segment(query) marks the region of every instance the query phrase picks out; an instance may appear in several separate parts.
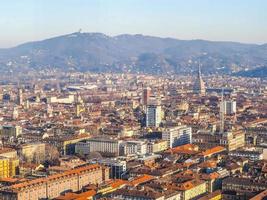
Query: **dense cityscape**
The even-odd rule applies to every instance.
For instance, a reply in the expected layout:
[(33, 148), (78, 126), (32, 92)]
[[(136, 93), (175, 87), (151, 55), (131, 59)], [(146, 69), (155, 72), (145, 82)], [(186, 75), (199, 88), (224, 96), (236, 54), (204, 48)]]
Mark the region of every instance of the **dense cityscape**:
[(214, 75), (202, 76), (201, 65), (199, 63), (198, 72), (191, 76), (163, 76), (136, 74), (86, 73), (38, 74), (33, 81), (22, 78), (1, 81), (0, 121), (1, 125), (0, 174), (0, 199), (6, 200), (43, 199), (68, 200), (97, 199), (185, 200), (194, 199), (252, 199), (250, 200), (263, 199), (267, 194), (267, 83), (266, 79)]
[(267, 11), (267, 0), (261, 0), (114, 0), (9, 0), (0, 2), (0, 174), (0, 200), (267, 200)]

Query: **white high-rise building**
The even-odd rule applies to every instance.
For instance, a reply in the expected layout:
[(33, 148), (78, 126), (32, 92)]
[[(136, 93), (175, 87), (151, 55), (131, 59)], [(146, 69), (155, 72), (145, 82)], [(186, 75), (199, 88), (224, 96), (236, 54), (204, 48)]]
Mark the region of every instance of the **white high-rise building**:
[(236, 112), (236, 101), (231, 100), (227, 100), (223, 102), (223, 112), (225, 115), (229, 115), (237, 113)]
[(161, 106), (159, 105), (148, 105), (146, 109), (146, 126), (149, 127), (159, 127), (160, 124), (162, 119), (161, 120), (162, 115)]
[(18, 91), (17, 101), (18, 105), (23, 105), (24, 101), (23, 103), (23, 92), (21, 88), (19, 88)]
[(191, 127), (185, 126), (178, 126), (174, 127), (166, 128), (162, 133), (162, 139), (167, 141), (169, 149), (170, 148), (171, 148), (182, 145), (192, 143), (192, 131)]

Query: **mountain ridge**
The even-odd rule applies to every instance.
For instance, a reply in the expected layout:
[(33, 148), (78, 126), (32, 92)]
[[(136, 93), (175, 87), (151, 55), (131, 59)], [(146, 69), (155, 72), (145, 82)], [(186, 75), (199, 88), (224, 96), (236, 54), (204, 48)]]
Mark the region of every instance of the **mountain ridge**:
[(115, 36), (109, 36), (102, 33), (87, 33), (76, 32), (68, 34), (54, 37), (38, 41), (27, 42), (11, 48), (0, 49), (0, 71), (3, 72), (10, 70), (14, 71), (31, 70), (39, 70), (54, 69), (68, 71), (125, 72), (161, 74), (164, 73), (191, 73), (195, 71), (199, 62), (201, 63), (204, 73), (236, 73), (234, 72), (265, 66), (267, 65), (267, 44), (247, 44), (236, 42), (212, 41), (203, 40), (199, 39), (195, 40), (183, 40), (167, 37), (166, 38), (139, 34), (122, 34)]

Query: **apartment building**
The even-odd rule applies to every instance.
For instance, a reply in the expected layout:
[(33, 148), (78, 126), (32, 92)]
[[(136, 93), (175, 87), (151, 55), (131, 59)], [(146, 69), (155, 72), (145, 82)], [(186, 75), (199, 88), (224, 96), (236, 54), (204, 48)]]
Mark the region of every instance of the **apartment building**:
[(29, 180), (16, 184), (10, 186), (4, 187), (0, 189), (0, 200), (33, 200), (46, 199), (46, 198), (50, 199), (55, 198), (61, 195), (61, 193), (68, 190), (72, 190), (74, 192), (81, 190), (85, 186), (89, 184), (100, 184), (105, 181), (109, 180), (109, 169), (98, 164), (88, 165), (71, 170), (67, 171), (66, 172), (48, 176), (48, 177)]
[(167, 149), (168, 149), (168, 142), (164, 140), (160, 140), (156, 141), (149, 141), (147, 145), (147, 153), (154, 153), (161, 152)]
[(176, 147), (178, 146), (191, 143), (192, 141), (192, 131), (191, 127), (185, 126), (178, 126), (174, 127), (166, 128), (162, 133), (162, 139), (167, 141), (169, 149), (170, 148)]
[(16, 137), (22, 134), (22, 127), (20, 126), (7, 125), (3, 125), (0, 130), (1, 135), (0, 133), (0, 135), (4, 137)]
[(147, 153), (147, 143), (144, 141), (134, 140), (130, 140), (132, 141), (124, 141), (122, 144), (120, 150), (121, 148), (121, 154), (124, 155), (132, 155), (137, 154), (142, 155)]
[(86, 141), (78, 142), (75, 146), (75, 153), (87, 155), (91, 153), (92, 152), (98, 152), (106, 154), (115, 155), (119, 155), (119, 151), (120, 145), (122, 142), (121, 140), (106, 138), (92, 138), (85, 140)]
[(247, 199), (251, 198), (261, 191), (266, 190), (267, 186), (267, 181), (265, 180), (256, 180), (248, 178), (229, 177), (225, 179), (222, 182), (223, 199), (229, 200), (232, 199)]
[(18, 170), (17, 169), (19, 165), (19, 160), (14, 158), (0, 157), (0, 178), (6, 178), (15, 176)]
[(211, 148), (217, 146), (222, 146), (226, 148), (228, 152), (229, 151), (232, 151), (245, 146), (245, 135), (243, 131), (232, 131), (234, 132), (216, 133), (211, 133), (201, 132), (194, 135), (193, 136), (193, 144), (199, 145), (198, 146), (202, 149), (206, 149)]
[(25, 144), (21, 145), (18, 149), (18, 155), (25, 159), (26, 162), (30, 162), (39, 163), (44, 161), (45, 159), (45, 143), (40, 143), (36, 142), (38, 143)]

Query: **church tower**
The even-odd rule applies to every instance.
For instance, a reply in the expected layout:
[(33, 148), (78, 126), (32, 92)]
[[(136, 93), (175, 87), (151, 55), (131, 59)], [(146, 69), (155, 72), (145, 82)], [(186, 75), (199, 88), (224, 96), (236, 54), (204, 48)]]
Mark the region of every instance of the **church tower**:
[(194, 84), (193, 91), (196, 94), (203, 95), (207, 94), (206, 93), (205, 83), (202, 78), (200, 65), (199, 63), (198, 70), (198, 75), (196, 80)]

